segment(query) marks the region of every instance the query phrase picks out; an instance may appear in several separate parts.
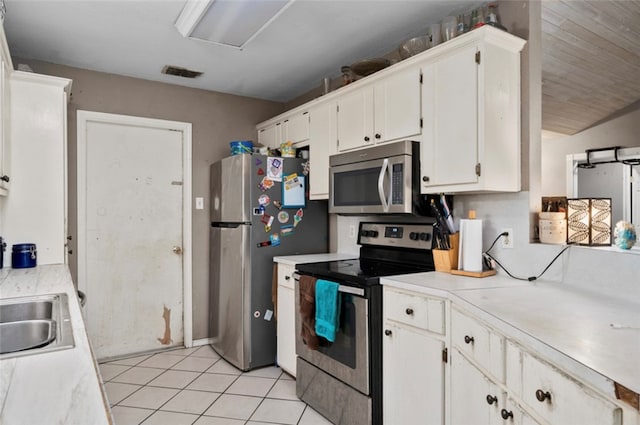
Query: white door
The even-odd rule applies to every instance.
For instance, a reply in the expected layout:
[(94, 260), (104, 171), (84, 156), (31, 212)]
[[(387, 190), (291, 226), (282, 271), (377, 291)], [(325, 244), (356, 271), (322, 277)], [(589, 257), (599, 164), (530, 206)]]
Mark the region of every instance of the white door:
[(185, 297), (185, 275), (191, 264), (183, 254), (190, 249), (190, 230), (182, 223), (190, 219), (189, 205), (190, 189), (186, 184), (191, 170), (185, 170), (183, 158), (190, 155), (190, 142), (190, 124), (78, 111), (78, 287), (88, 295), (84, 313), (88, 333), (97, 358), (106, 358), (190, 343), (190, 323), (183, 323), (183, 310), (190, 319), (190, 294)]

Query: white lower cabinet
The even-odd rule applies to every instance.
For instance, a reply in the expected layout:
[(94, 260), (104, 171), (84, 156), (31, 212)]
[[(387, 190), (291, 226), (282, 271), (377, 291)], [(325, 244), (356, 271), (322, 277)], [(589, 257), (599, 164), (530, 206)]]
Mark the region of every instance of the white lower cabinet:
[[(383, 423), (387, 425), (421, 424), (430, 425), (444, 425), (445, 362), (443, 354), (446, 358), (443, 323), (444, 315), (444, 300), (434, 299), (385, 287), (383, 293), (383, 309), (384, 315), (383, 334)], [(439, 323), (435, 325), (429, 325), (428, 317), (435, 317), (434, 321)], [(428, 330), (432, 326), (435, 332)]]
[(467, 360), (455, 347), (451, 352), (451, 386), (453, 390), (451, 396), (451, 425), (467, 425), (471, 424), (478, 425), (501, 424), (502, 420), (500, 413), (505, 407), (505, 394), (495, 383)]
[(279, 366), (286, 372), (295, 378), (296, 374), (295, 326), (295, 302), (294, 277), (295, 267), (288, 264), (278, 263), (278, 269), (277, 280), (278, 284), (277, 293), (277, 329), (277, 361)]
[[(623, 412), (621, 407), (551, 363), (540, 359), (538, 355), (522, 347), (517, 341), (511, 340), (469, 314), (465, 314), (454, 307), (451, 314), (452, 355), (451, 372), (451, 425), (477, 424), (556, 425), (621, 425)], [(477, 417), (473, 422), (470, 417)]]
[(598, 396), (584, 385), (551, 365), (542, 361), (524, 350), (522, 356), (522, 400), (538, 415), (553, 424), (612, 425), (618, 425), (622, 423), (622, 409)]

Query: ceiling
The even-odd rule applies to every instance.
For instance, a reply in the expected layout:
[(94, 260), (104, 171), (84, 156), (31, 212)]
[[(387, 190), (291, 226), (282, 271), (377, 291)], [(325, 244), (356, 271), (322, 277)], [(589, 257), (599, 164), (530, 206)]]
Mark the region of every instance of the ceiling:
[(542, 70), (542, 121), (544, 130), (571, 135), (590, 127), (632, 104), (640, 100), (640, 1), (578, 0), (545, 0), (542, 4), (542, 51), (543, 55)]
[[(5, 0), (7, 10), (4, 27), (12, 57), (39, 60), (63, 65), (275, 101), (286, 102), (320, 85), (324, 77), (339, 77), (341, 66), (365, 59), (377, 57), (393, 51), (404, 39), (425, 33), (428, 24), (440, 21), (443, 16), (469, 11), (483, 2), (444, 0), (296, 0), (241, 50), (183, 37), (174, 25), (187, 0), (61, 0)], [(165, 64), (203, 72), (201, 76), (193, 79), (161, 74)]]
[[(339, 77), (341, 67), (363, 59), (378, 57), (395, 50), (403, 39), (425, 33), (428, 24), (440, 21), (443, 16), (469, 11), (483, 3), (478, 1), (430, 0), (294, 0), (280, 15), (241, 50), (183, 37), (174, 25), (187, 0), (5, 0), (7, 12), (4, 25), (12, 57), (38, 60), (75, 67), (257, 98), (285, 102), (319, 86), (323, 77)], [(640, 1), (602, 0), (543, 0), (542, 7), (543, 52), (542, 122), (544, 130), (564, 134), (574, 134), (604, 120), (640, 99)], [(166, 64), (203, 72), (200, 77), (189, 79), (160, 73)], [(253, 2), (270, 0), (230, 0)]]

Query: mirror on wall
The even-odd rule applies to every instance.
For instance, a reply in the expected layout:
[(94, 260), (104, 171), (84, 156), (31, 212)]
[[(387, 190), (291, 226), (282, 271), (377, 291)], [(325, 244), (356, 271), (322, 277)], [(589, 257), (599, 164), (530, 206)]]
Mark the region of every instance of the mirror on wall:
[(640, 225), (638, 202), (638, 179), (633, 183), (639, 167), (619, 164), (576, 172), (575, 163), (567, 158), (586, 159), (585, 150), (618, 146), (627, 148), (640, 147), (640, 70), (640, 32), (636, 30), (640, 12), (640, 3), (616, 0), (579, 1), (575, 0), (544, 0), (542, 4), (542, 124), (543, 134), (541, 152), (541, 187), (543, 196), (567, 197), (609, 195), (615, 199), (612, 210), (614, 226), (617, 218), (633, 220), (636, 227)]

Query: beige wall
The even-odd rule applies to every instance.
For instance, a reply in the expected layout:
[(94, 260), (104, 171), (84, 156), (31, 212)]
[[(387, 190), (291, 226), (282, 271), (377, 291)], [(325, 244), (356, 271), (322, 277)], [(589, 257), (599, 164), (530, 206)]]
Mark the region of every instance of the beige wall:
[[(193, 234), (192, 250), (193, 256), (193, 338), (199, 339), (208, 337), (208, 321), (209, 207), (209, 165), (219, 159), (229, 155), (229, 142), (233, 140), (257, 140), (255, 124), (283, 112), (283, 104), (214, 92), (201, 90), (40, 62), (14, 58), (14, 65), (27, 64), (37, 73), (65, 77), (73, 80), (71, 99), (68, 107), (69, 189), (69, 232), (72, 237), (71, 248), (75, 253), (76, 227), (76, 110), (85, 110), (187, 122), (192, 123), (193, 139), (193, 196), (205, 198), (205, 210), (193, 210), (192, 222)], [(75, 255), (70, 255), (70, 267), (75, 278), (77, 269)]]

